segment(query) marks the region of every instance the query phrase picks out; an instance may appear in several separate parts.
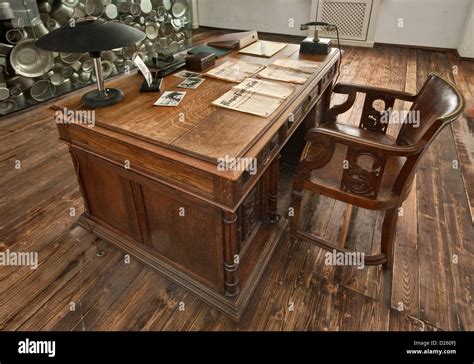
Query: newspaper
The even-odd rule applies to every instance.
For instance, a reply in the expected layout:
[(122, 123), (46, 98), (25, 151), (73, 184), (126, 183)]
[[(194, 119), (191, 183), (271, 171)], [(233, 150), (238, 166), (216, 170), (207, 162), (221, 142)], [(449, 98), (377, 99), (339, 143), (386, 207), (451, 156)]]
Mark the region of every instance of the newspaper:
[(207, 76), (212, 77), (218, 79), (239, 83), (258, 72), (265, 68), (265, 65), (251, 63), (240, 61), (229, 61), (213, 69), (206, 73)]
[(247, 79), (240, 84), (234, 87), (228, 92), (218, 99), (213, 102), (213, 105), (229, 109), (252, 114), (263, 117), (268, 117), (278, 108), (289, 95), (294, 92), (294, 86), (259, 80), (257, 79)]
[(279, 59), (259, 73), (258, 77), (274, 80), (298, 84), (304, 84), (308, 79), (310, 74), (317, 72), (320, 67), (320, 63), (316, 62), (300, 60)]
[(295, 87), (292, 85), (281, 83), (271, 82), (252, 78), (248, 78), (237, 86), (234, 86), (234, 88), (239, 89), (243, 89), (247, 91), (256, 93), (267, 96), (278, 98), (285, 99), (289, 96), (295, 91)]
[(256, 75), (259, 77), (273, 80), (286, 82), (298, 84), (304, 84), (307, 80), (309, 75), (306, 73), (300, 71), (294, 70), (287, 68), (278, 66), (270, 65), (262, 71)]
[(312, 61), (299, 60), (281, 59), (277, 59), (273, 64), (273, 65), (290, 69), (310, 74), (317, 72), (320, 67), (321, 63)]

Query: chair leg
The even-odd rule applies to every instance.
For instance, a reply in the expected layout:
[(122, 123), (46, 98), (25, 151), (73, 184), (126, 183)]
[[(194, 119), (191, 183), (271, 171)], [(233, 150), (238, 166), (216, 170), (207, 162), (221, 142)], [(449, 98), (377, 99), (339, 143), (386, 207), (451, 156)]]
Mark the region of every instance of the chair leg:
[(292, 191), (291, 200), (291, 204), (290, 208), (293, 208), (293, 216), (290, 215), (290, 243), (294, 243), (296, 239), (296, 234), (299, 224), (301, 208), (302, 198), (302, 191), (294, 190)]
[(396, 231), (396, 227), (398, 216), (398, 208), (394, 208), (392, 209), (386, 210), (384, 219), (383, 223), (381, 241), (381, 251), (386, 257), (387, 261), (383, 265), (383, 270), (391, 270), (393, 267), (393, 244), (395, 236)]

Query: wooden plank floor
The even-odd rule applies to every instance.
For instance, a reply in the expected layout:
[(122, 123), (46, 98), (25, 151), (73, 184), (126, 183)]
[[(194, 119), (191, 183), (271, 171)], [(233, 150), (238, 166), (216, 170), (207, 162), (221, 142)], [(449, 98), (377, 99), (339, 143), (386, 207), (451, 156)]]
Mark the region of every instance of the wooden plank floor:
[[(92, 236), (85, 230), (73, 225), (83, 207), (67, 148), (58, 141), (55, 123), (40, 108), (0, 121), (0, 250), (39, 252), (40, 266), (35, 270), (25, 267), (0, 267), (0, 330), (473, 330), (472, 303), (473, 252), (474, 232), (471, 215), (472, 197), (472, 121), (465, 116), (441, 134), (421, 163), (415, 187), (406, 202), (398, 224), (394, 275), (384, 274), (377, 266), (359, 270), (354, 268), (325, 266), (323, 250), (301, 241), (280, 243), (241, 323), (236, 324), (192, 295), (132, 258), (128, 265), (124, 258), (124, 253)], [(455, 82), (467, 98), (471, 98), (474, 76), (473, 62), (459, 61), (450, 53), (381, 46), (373, 48), (346, 48), (340, 80), (415, 92), (420, 87), (430, 71), (436, 71)], [(306, 195), (304, 199), (304, 228), (334, 242), (338, 240), (347, 205), (333, 200)], [(360, 250), (373, 251), (379, 247), (381, 215), (371, 211), (354, 208), (346, 245)], [(293, 167), (283, 163), (282, 173), (280, 213), (285, 216), (288, 205)], [(356, 108), (340, 117), (342, 122), (353, 123), (361, 107), (359, 99)], [(204, 40), (211, 31), (201, 31), (196, 33), (196, 42)], [(400, 111), (410, 105), (400, 103), (394, 106)], [(461, 168), (453, 168), (454, 160), (459, 160)], [(398, 126), (392, 125), (389, 133), (396, 133)], [(96, 253), (103, 250), (106, 255), (99, 257)], [(289, 42), (295, 38), (277, 38)]]

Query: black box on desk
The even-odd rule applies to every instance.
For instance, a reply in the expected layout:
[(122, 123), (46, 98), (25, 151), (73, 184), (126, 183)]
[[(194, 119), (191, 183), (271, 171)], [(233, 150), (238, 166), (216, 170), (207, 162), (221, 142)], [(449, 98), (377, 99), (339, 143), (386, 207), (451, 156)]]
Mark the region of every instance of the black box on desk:
[(192, 71), (202, 71), (206, 69), (215, 65), (215, 61), (216, 57), (213, 53), (203, 52), (199, 52), (192, 55), (187, 56), (185, 60), (186, 62), (186, 68)]
[(329, 54), (329, 52), (331, 45), (331, 40), (326, 38), (320, 38), (318, 42), (314, 42), (312, 38), (307, 38), (301, 42), (300, 49), (300, 53), (313, 54), (320, 54), (325, 55)]

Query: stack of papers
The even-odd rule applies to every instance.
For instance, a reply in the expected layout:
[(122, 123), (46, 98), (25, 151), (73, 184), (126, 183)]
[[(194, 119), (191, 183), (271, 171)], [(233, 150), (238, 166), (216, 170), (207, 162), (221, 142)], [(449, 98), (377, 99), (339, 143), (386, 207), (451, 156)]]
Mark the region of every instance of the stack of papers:
[(251, 63), (240, 61), (229, 61), (213, 69), (206, 73), (207, 76), (212, 77), (218, 79), (239, 83), (251, 76), (255, 74), (265, 68), (265, 65)]
[(263, 117), (268, 117), (282, 104), (285, 99), (293, 93), (295, 89), (293, 85), (284, 84), (254, 79), (246, 79), (240, 84), (234, 87), (228, 92), (218, 99), (213, 102), (213, 105), (229, 109), (247, 113)]
[(274, 80), (298, 84), (304, 84), (312, 73), (314, 73), (320, 68), (320, 63), (316, 62), (284, 59), (276, 60), (276, 61), (258, 74), (258, 77)]

